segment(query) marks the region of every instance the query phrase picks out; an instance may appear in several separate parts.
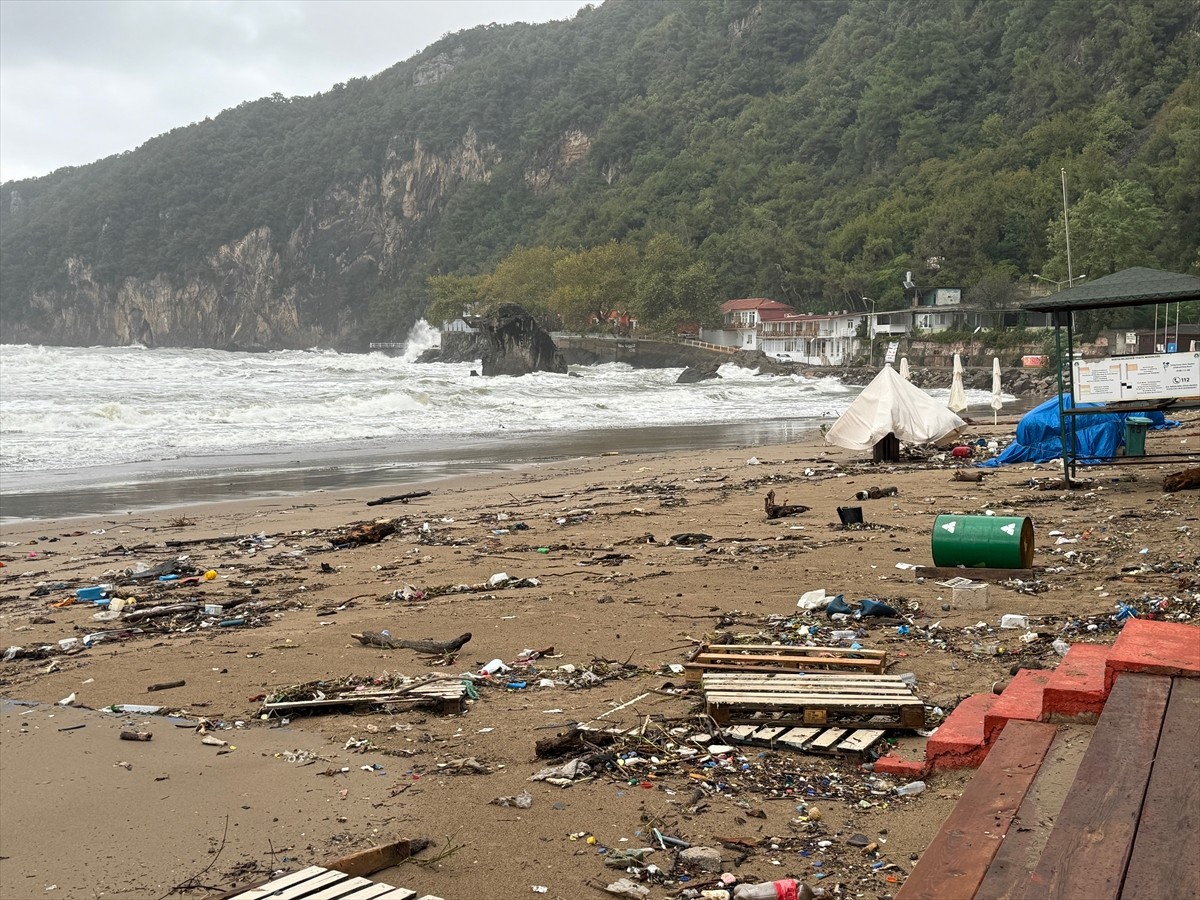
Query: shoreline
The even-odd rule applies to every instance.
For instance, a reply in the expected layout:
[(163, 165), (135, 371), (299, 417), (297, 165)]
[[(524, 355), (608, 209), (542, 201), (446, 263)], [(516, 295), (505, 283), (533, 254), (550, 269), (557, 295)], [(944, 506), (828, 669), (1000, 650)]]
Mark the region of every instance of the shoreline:
[[(303, 459), (294, 452), (231, 455), (194, 460), (168, 460), (91, 469), (6, 474), (0, 496), (0, 524), (158, 510), (183, 509), (206, 502), (298, 497), (314, 492), (422, 482), (473, 474), (485, 474), (610, 453), (672, 453), (703, 448), (719, 451), (819, 441), (820, 428), (828, 419), (804, 418), (694, 425), (655, 426), (502, 437), (480, 437), (458, 447), (439, 442), (418, 449), (365, 447), (325, 451), (302, 450)], [(999, 424), (1014, 423), (1013, 410), (1025, 411), (1035, 405), (1019, 400), (1008, 403)], [(988, 420), (969, 427), (990, 427), (991, 408), (969, 408), (964, 415)]]

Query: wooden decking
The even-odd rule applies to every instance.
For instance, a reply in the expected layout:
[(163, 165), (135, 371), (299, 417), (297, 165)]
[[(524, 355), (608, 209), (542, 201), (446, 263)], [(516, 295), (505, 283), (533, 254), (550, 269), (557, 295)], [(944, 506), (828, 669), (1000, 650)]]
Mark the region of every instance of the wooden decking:
[[(1200, 896), (1200, 679), (1124, 673), (1118, 677), (1060, 809), (1046, 808), (1046, 796), (1036, 786), (1058, 759), (1053, 747), (1060, 728), (1076, 727), (1015, 720), (1009, 722), (952, 813), (896, 897), (901, 900), (1187, 900)], [(1047, 837), (1044, 821), (1055, 821)]]

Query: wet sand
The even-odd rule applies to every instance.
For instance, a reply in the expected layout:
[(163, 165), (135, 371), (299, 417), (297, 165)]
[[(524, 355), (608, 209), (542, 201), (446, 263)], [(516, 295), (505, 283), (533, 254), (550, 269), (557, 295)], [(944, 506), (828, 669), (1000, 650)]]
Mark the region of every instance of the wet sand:
[[(200, 897), (397, 838), (429, 837), (428, 865), (406, 864), (373, 877), (452, 900), (522, 897), (545, 885), (547, 898), (585, 898), (624, 873), (604, 865), (605, 851), (652, 845), (651, 827), (703, 847), (736, 836), (757, 849), (723, 852), (725, 869), (760, 881), (789, 876), (843, 886), (851, 897), (891, 896), (948, 814), (970, 773), (933, 776), (925, 793), (900, 799), (856, 760), (747, 748), (730, 768), (613, 768), (567, 788), (528, 779), (551, 761), (535, 758), (534, 743), (579, 721), (682, 729), (680, 741), (704, 729), (703, 703), (673, 670), (698, 643), (724, 635), (771, 635), (787, 622), (831, 628), (824, 615), (802, 616), (795, 604), (811, 588), (888, 602), (904, 612), (910, 634), (900, 635), (894, 622), (862, 620), (859, 642), (888, 652), (888, 673), (913, 672), (926, 705), (943, 711), (1007, 678), (1014, 665), (1055, 665), (1050, 639), (1072, 618), (1098, 625), (1066, 632), (1069, 641), (1112, 642), (1114, 604), (1154, 596), (1192, 598), (1172, 611), (1195, 610), (1198, 493), (1162, 494), (1161, 477), (1189, 463), (1095, 467), (1082, 491), (1044, 491), (1030, 484), (1059, 475), (1056, 464), (1002, 468), (977, 485), (953, 481), (949, 459), (877, 467), (858, 454), (809, 442), (637, 453), (616, 441), (591, 455), (494, 472), (157, 509), (0, 525), (0, 641), (4, 646), (53, 647), (43, 658), (0, 662), (0, 696), (37, 704), (0, 707), (0, 897)], [(895, 566), (931, 563), (930, 528), (938, 512), (1031, 515), (1036, 535), (1037, 594), (995, 583), (988, 610), (954, 609), (950, 590)], [(481, 685), (461, 716), (418, 707), (260, 719), (262, 698), (292, 684), (364, 676), (475, 673), (493, 658), (513, 664), (526, 648), (549, 651), (533, 670)], [(152, 582), (120, 588), (139, 610), (165, 602), (243, 602), (247, 626), (201, 626), (196, 618), (147, 620), (143, 632), (60, 653), (56, 642), (110, 628), (87, 602), (55, 608), (79, 587), (121, 580), (124, 572), (180, 558), (185, 566), (218, 574), (195, 583)], [(417, 651), (363, 646), (351, 634), (385, 630), (405, 638), (473, 637), (449, 666), (435, 666)], [(649, 894), (662, 899), (707, 882), (660, 848), (647, 859), (674, 876)], [(1192, 416), (1182, 428), (1149, 435), (1149, 450), (1200, 453), (1200, 420)], [(971, 630), (1006, 613), (1034, 616), (1047, 637), (1019, 647), (1012, 632)], [(384, 520), (396, 530), (378, 543), (348, 544), (347, 529)], [(768, 521), (762, 505), (768, 491), (808, 512)], [(844, 842), (856, 832), (880, 842), (881, 869)], [(844, 530), (835, 509), (860, 504), (870, 528)], [(159, 705), (181, 717), (103, 712), (128, 703)], [(895, 497), (855, 502), (854, 493), (875, 486), (896, 486)], [(900, 753), (919, 756), (925, 738), (908, 733), (897, 741)], [(430, 490), (409, 502), (367, 506), (379, 496)], [(533, 797), (528, 810), (491, 802), (524, 791)], [(498, 573), (537, 584), (486, 588)], [(153, 731), (150, 742), (121, 741), (122, 729)], [(1011, 427), (980, 427), (970, 437), (1011, 434)], [(700, 545), (670, 541), (682, 533), (708, 534)], [(200, 719), (226, 745), (203, 744)], [(800, 815), (802, 804), (821, 807), (820, 822)], [(604, 673), (598, 684), (583, 684), (582, 670)], [(184, 686), (149, 693), (148, 686), (179, 680)], [(410, 584), (426, 597), (395, 599)]]

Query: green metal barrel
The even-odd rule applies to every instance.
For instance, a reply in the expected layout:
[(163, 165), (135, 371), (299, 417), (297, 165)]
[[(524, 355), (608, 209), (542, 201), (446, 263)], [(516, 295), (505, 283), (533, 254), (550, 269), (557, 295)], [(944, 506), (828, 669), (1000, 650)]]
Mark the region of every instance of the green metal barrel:
[(935, 520), (932, 537), (932, 553), (935, 566), (949, 567), (1031, 568), (1033, 563), (1034, 533), (1032, 520), (1028, 517), (979, 516), (972, 515), (938, 515)]

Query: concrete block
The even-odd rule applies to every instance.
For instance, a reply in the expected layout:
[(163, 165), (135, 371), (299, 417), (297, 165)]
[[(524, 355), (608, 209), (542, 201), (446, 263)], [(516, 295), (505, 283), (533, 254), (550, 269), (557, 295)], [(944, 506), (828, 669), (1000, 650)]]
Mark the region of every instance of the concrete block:
[(986, 610), (990, 608), (989, 585), (980, 583), (969, 586), (953, 588), (952, 603), (955, 608), (970, 610)]

